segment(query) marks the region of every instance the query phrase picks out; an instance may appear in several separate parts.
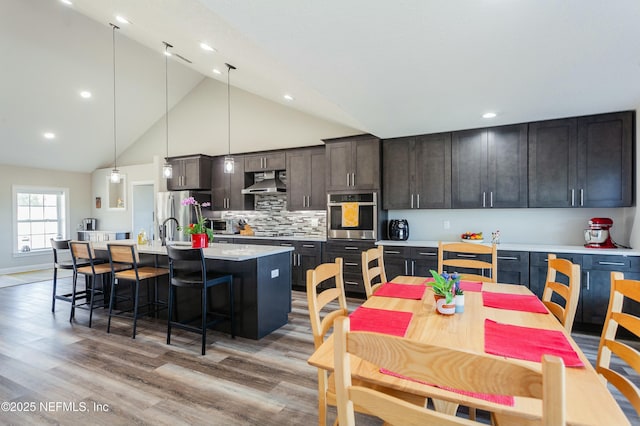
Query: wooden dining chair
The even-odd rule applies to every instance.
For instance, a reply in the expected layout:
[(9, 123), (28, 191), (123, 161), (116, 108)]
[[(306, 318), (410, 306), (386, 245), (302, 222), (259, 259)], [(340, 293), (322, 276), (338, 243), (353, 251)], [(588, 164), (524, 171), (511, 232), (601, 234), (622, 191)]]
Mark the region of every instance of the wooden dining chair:
[[(344, 287), (343, 272), (343, 258), (337, 257), (334, 262), (322, 264), (313, 269), (307, 270), (307, 297), (311, 324), (314, 340), (314, 345), (316, 350), (320, 347), (333, 327), (335, 319), (348, 315), (348, 311)], [(336, 406), (335, 391), (335, 385), (333, 374), (329, 375), (325, 369), (318, 369), (318, 419), (319, 425), (325, 426), (327, 417), (327, 406)], [(425, 398), (391, 389), (381, 388), (382, 392), (393, 395), (412, 404), (423, 406), (427, 403)]]
[(619, 272), (611, 272), (611, 288), (608, 308), (600, 341), (596, 363), (596, 370), (606, 382), (611, 384), (625, 396), (636, 411), (640, 416), (640, 390), (637, 385), (622, 374), (614, 370), (610, 363), (612, 355), (632, 369), (640, 375), (640, 352), (616, 337), (619, 327), (621, 327), (634, 335), (636, 339), (640, 338), (640, 317), (628, 312), (623, 312), (625, 297), (640, 304), (640, 280), (634, 280), (624, 279), (624, 274)]
[[(463, 275), (463, 279), (471, 281), (497, 282), (497, 249), (496, 244), (488, 245), (462, 242), (444, 243), (440, 240), (438, 254), (438, 272), (442, 273), (445, 271), (450, 273), (457, 272)], [(478, 258), (482, 255), (486, 255), (490, 256), (489, 262)]]
[[(473, 421), (410, 404), (387, 394), (356, 384), (352, 379), (352, 362), (368, 361), (377, 367), (411, 379), (470, 392), (518, 396), (539, 399), (542, 403), (541, 422), (546, 425), (565, 425), (565, 367), (561, 358), (549, 355), (543, 355), (541, 369), (530, 367), (504, 359), (427, 344), (394, 336), (365, 332), (350, 332), (350, 318), (340, 317), (334, 324), (334, 350), (335, 378), (338, 418), (340, 426), (355, 425), (354, 406), (358, 406), (389, 424), (401, 425), (478, 425)], [(517, 408), (512, 411), (517, 416)], [(457, 394), (452, 392), (454, 400)]]
[[(571, 333), (580, 294), (580, 266), (572, 263), (569, 260), (557, 258), (556, 254), (548, 254), (548, 266), (546, 282), (543, 292), (542, 300), (543, 304), (547, 307), (560, 322), (569, 333)], [(558, 273), (565, 276), (568, 284), (558, 282)]]
[(384, 246), (378, 246), (376, 247), (362, 252), (362, 270), (364, 286), (367, 299), (370, 298), (377, 288), (387, 281), (384, 264)]

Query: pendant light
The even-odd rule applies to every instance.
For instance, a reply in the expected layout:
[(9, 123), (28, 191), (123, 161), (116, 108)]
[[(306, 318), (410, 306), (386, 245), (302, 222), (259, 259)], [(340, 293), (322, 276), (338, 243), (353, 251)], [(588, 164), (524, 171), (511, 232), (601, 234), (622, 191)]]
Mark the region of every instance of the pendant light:
[(121, 178), (120, 173), (117, 167), (116, 156), (117, 158), (116, 131), (116, 57), (115, 34), (116, 30), (120, 28), (112, 23), (109, 24), (112, 26), (112, 34), (113, 56), (113, 125), (114, 133), (113, 131), (114, 145), (114, 167), (111, 172), (110, 179), (111, 183), (119, 183)]
[(170, 55), (167, 48), (174, 47), (166, 42), (163, 42), (165, 46), (165, 53), (164, 51), (165, 59), (165, 120), (166, 142), (166, 155), (165, 162), (162, 169), (162, 174), (165, 179), (171, 179), (173, 174), (172, 165), (168, 160), (169, 156), (169, 129), (168, 131), (169, 124), (168, 117), (169, 113), (168, 102), (168, 58)]
[(231, 139), (230, 130), (230, 93), (230, 71), (237, 68), (228, 63), (224, 63), (227, 67), (228, 71), (227, 86), (228, 114), (228, 155), (224, 159), (224, 172), (229, 174), (234, 173), (234, 169), (235, 163), (233, 158), (230, 152)]

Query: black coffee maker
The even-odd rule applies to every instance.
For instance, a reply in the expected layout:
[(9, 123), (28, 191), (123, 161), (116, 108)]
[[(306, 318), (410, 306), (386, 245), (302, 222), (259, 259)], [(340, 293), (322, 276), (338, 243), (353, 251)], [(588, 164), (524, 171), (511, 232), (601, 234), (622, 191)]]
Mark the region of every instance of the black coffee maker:
[(387, 227), (388, 239), (390, 240), (403, 241), (408, 239), (409, 235), (409, 227), (407, 219), (393, 219), (388, 221)]

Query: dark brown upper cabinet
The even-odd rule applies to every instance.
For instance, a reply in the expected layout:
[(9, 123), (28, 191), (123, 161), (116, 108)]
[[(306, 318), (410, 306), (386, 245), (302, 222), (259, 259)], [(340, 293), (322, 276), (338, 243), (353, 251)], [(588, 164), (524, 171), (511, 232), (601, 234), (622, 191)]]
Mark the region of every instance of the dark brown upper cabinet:
[(286, 166), (286, 160), (285, 151), (278, 151), (274, 152), (266, 152), (254, 154), (249, 154), (244, 156), (244, 169), (247, 173), (264, 171), (285, 170)]
[(325, 187), (325, 146), (297, 149), (288, 150), (286, 154), (287, 164), (287, 210), (325, 210), (327, 201)]
[(191, 156), (172, 157), (168, 159), (173, 168), (172, 178), (167, 180), (167, 190), (207, 190), (211, 189), (211, 157), (204, 155), (189, 155)]
[(452, 208), (510, 208), (527, 207), (527, 124), (505, 126), (452, 132), (452, 161), (451, 165), (452, 181)]
[(624, 207), (633, 205), (633, 143), (634, 113), (630, 111), (537, 122), (529, 124), (529, 207)]
[(234, 173), (224, 173), (224, 156), (214, 157), (212, 161), (211, 177), (212, 175), (211, 189), (212, 209), (217, 211), (228, 210), (254, 210), (254, 197), (251, 195), (245, 195), (241, 193), (242, 189), (253, 183), (251, 176), (244, 173), (244, 157), (235, 155), (234, 160), (235, 164), (234, 169)]
[(382, 204), (384, 209), (426, 209), (451, 208), (451, 133), (434, 134), (390, 139), (382, 141), (383, 179)]
[(326, 191), (367, 190), (380, 190), (380, 139), (372, 135), (358, 135), (349, 137), (324, 140), (326, 147), (326, 165), (327, 169), (326, 186)]

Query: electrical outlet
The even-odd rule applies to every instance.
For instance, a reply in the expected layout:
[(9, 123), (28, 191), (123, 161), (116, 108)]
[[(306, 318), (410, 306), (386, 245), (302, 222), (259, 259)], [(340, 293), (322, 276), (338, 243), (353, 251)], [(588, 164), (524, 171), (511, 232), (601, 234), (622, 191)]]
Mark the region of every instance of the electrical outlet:
[(275, 278), (279, 277), (279, 269), (273, 269), (275, 270), (271, 270), (271, 278)]
[(445, 220), (444, 222), (443, 220), (443, 228), (446, 230), (450, 229), (450, 222), (449, 220)]

